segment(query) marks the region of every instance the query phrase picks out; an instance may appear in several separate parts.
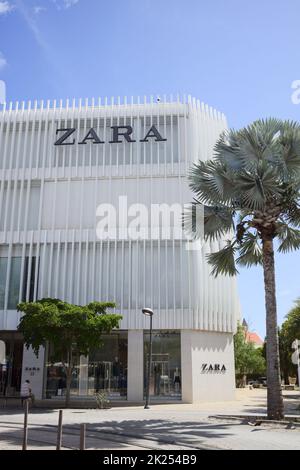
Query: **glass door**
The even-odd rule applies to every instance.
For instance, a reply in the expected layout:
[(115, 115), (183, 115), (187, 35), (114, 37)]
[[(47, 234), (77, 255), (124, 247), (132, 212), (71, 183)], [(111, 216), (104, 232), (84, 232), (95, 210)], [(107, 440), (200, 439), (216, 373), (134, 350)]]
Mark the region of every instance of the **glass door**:
[[(152, 397), (166, 397), (177, 399), (181, 399), (181, 358), (180, 333), (176, 332), (162, 331), (153, 331), (152, 342), (151, 371), (149, 392)], [(144, 389), (146, 395), (147, 379), (147, 375), (149, 356), (149, 336), (148, 332), (144, 332)]]
[(23, 342), (21, 334), (13, 332), (4, 332), (0, 334), (0, 338), (5, 344), (5, 361), (0, 366), (0, 395), (12, 395), (16, 394), (20, 391), (21, 383), (22, 366), (23, 354)]

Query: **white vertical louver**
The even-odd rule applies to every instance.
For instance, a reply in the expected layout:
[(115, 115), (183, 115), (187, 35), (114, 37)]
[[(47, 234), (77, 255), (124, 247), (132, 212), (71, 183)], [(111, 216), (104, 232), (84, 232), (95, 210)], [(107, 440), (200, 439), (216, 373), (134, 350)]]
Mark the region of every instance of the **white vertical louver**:
[[(6, 329), (8, 325), (10, 287), (15, 273), (12, 269), (14, 258), (21, 258), (18, 301), (24, 298), (59, 297), (71, 302), (84, 303), (94, 300), (116, 300), (123, 317), (122, 328), (137, 329), (147, 326), (139, 310), (146, 305), (156, 309), (154, 328), (195, 329), (230, 332), (234, 330), (239, 310), (235, 279), (226, 278), (212, 279), (204, 255), (217, 248), (219, 244), (206, 244), (200, 251), (186, 251), (186, 242), (181, 239), (161, 240), (98, 240), (95, 231), (97, 205), (102, 202), (116, 204), (118, 195), (128, 195), (128, 204), (141, 202), (150, 207), (151, 203), (186, 203), (192, 200), (186, 176), (191, 164), (199, 159), (211, 158), (216, 140), (227, 125), (224, 115), (190, 97), (164, 97), (158, 102), (153, 98), (91, 100), (53, 103), (12, 104), (0, 111), (0, 257), (8, 259), (3, 284), (3, 309), (0, 313), (0, 329)], [(135, 143), (110, 144), (112, 125), (131, 125), (134, 129)], [(76, 144), (72, 146), (55, 147), (57, 128), (76, 127)], [(168, 142), (139, 142), (153, 123), (157, 126)], [(106, 143), (97, 145), (89, 142), (85, 145), (77, 144), (92, 126)]]

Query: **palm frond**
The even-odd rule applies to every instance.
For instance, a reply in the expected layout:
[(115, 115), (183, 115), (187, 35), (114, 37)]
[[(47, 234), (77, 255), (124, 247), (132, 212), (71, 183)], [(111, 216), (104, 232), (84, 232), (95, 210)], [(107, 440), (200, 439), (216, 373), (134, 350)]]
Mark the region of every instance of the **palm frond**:
[(291, 199), (288, 203), (285, 214), (284, 215), (288, 223), (295, 227), (300, 227), (300, 208), (299, 204)]
[(279, 178), (278, 171), (273, 167), (269, 165), (264, 161), (258, 165), (257, 170), (257, 176), (262, 185), (265, 196), (268, 198), (280, 197), (282, 193), (282, 190), (279, 185)]
[(213, 267), (211, 273), (215, 278), (219, 275), (224, 275), (235, 276), (238, 272), (235, 266), (235, 262), (234, 258), (236, 250), (235, 243), (228, 240), (226, 246), (217, 252), (212, 253), (207, 255), (207, 259), (209, 264)]
[(239, 192), (242, 194), (243, 202), (250, 210), (260, 210), (264, 208), (269, 197), (270, 198), (279, 198), (282, 192), (278, 182), (278, 176), (275, 170), (264, 162), (260, 162), (257, 167), (255, 172), (243, 172), (238, 178)]
[(283, 121), (282, 123), (280, 132), (277, 141), (280, 146), (280, 153), (275, 157), (274, 161), (277, 167), (281, 170), (284, 180), (288, 180), (292, 174), (300, 174), (300, 128), (299, 123), (292, 121)]
[(278, 237), (281, 242), (278, 248), (278, 251), (284, 253), (296, 250), (300, 248), (300, 230), (295, 229), (286, 224), (282, 223), (280, 223), (279, 225), (278, 223), (277, 234)]
[(234, 229), (234, 212), (223, 206), (204, 206), (198, 201), (196, 200), (185, 208), (183, 215), (183, 226), (186, 234), (192, 239), (198, 239), (215, 240), (221, 237), (229, 234), (232, 229)]
[(251, 124), (238, 132), (240, 143), (240, 149), (244, 164), (244, 169), (251, 170), (256, 168), (256, 166), (264, 162), (272, 161), (275, 155), (277, 155), (280, 149), (278, 143), (278, 137), (282, 128), (282, 121), (274, 118), (264, 120), (264, 119), (255, 121)]
[(256, 133), (257, 133), (261, 136), (261, 140), (267, 145), (273, 142), (277, 137), (281, 130), (283, 125), (283, 121), (279, 119), (271, 117), (266, 119), (258, 119), (248, 126), (249, 130), (255, 129)]
[(238, 132), (239, 142), (239, 150), (245, 169), (251, 169), (261, 161), (263, 157), (263, 152), (265, 148), (265, 144), (261, 141), (257, 132), (255, 128), (248, 127), (243, 129)]
[(262, 248), (259, 239), (258, 235), (248, 232), (244, 235), (242, 244), (239, 250), (239, 256), (236, 260), (236, 263), (242, 266), (250, 267), (249, 266), (262, 264)]
[[(300, 124), (271, 118), (257, 121), (238, 131), (230, 130), (222, 133), (214, 149), (214, 159), (194, 166), (190, 175), (190, 187), (202, 204), (211, 208), (205, 211), (205, 236), (209, 239), (219, 238), (230, 232), (233, 214), (241, 215), (238, 223), (235, 244), (229, 244), (220, 252), (210, 255), (209, 259), (214, 266), (213, 273), (223, 272), (219, 265), (223, 260), (226, 272), (225, 254), (230, 261), (227, 272), (235, 273), (234, 256), (229, 259), (230, 250), (239, 250), (238, 264), (243, 265), (259, 264), (261, 260), (261, 248), (256, 235), (250, 227), (256, 227), (260, 236), (266, 227), (280, 240), (279, 251), (287, 251), (300, 248), (299, 236), (300, 224)], [(215, 209), (221, 207), (223, 211), (219, 212)], [(250, 230), (250, 235), (244, 236)], [(279, 219), (279, 224), (275, 225)]]
[(220, 206), (210, 207), (205, 205), (204, 210), (204, 233), (205, 239), (215, 240), (229, 233), (234, 227), (234, 222), (233, 220), (234, 212)]
[(265, 205), (267, 200), (263, 185), (261, 179), (256, 175), (248, 173), (244, 173), (240, 175), (239, 182), (239, 186), (242, 199), (243, 206), (253, 210), (263, 209)]
[(234, 175), (223, 165), (221, 165), (214, 161), (211, 160), (203, 163), (201, 160), (198, 164), (194, 164), (190, 172), (189, 178), (190, 182), (190, 187), (195, 194), (196, 194), (199, 201), (205, 204), (211, 205), (229, 202), (234, 198), (235, 192), (235, 186)]
[(231, 130), (229, 131), (224, 131), (221, 135), (214, 147), (214, 160), (223, 165), (225, 164), (230, 170), (235, 171), (241, 171), (244, 167), (244, 163), (240, 153), (239, 142), (235, 130)]
[(199, 201), (195, 199), (190, 205), (186, 205), (183, 212), (182, 217), (182, 227), (186, 236), (190, 239), (195, 240), (204, 239), (204, 207)]

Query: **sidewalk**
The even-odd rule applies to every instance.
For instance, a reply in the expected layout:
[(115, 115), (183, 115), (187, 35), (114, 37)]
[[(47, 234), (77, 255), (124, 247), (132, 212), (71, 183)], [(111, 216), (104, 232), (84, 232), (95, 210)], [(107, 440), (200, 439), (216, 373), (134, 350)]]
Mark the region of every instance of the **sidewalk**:
[[(237, 400), (232, 402), (188, 404), (169, 404), (159, 405), (151, 404), (150, 410), (144, 410), (143, 406), (113, 408), (106, 410), (90, 410), (68, 409), (63, 412), (64, 435), (63, 444), (69, 448), (78, 448), (79, 424), (87, 423), (87, 447), (91, 449), (140, 449), (144, 448), (155, 449), (199, 449), (208, 448), (231, 449), (267, 449), (271, 450), (300, 449), (300, 426), (294, 429), (273, 425), (249, 426), (245, 420), (231, 420), (225, 416), (216, 420), (215, 415), (263, 415), (266, 411), (266, 390), (255, 389), (253, 390), (237, 390)], [(29, 448), (50, 448), (54, 448), (55, 444), (58, 410), (34, 409), (29, 415)], [(21, 409), (7, 410), (0, 411), (0, 448), (16, 448), (21, 441), (23, 416)], [(284, 392), (286, 410), (289, 415), (300, 416), (300, 393), (296, 392)]]

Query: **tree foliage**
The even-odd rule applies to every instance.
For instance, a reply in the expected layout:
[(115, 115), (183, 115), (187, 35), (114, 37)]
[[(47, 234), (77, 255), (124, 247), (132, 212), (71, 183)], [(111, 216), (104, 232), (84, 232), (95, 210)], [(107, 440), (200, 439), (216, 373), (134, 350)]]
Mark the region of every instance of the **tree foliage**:
[(255, 348), (254, 344), (246, 341), (246, 337), (244, 328), (242, 325), (238, 325), (237, 331), (234, 337), (235, 366), (236, 376), (246, 376), (250, 374), (253, 375), (255, 374), (259, 376), (266, 374), (266, 362), (264, 358), (262, 352), (262, 348)]
[(293, 353), (292, 344), (296, 339), (300, 340), (300, 299), (297, 299), (294, 306), (287, 315), (286, 319), (282, 325), (279, 332), (280, 356), (281, 358), (282, 368), (285, 382), (288, 383), (288, 378), (291, 376), (297, 376), (297, 366), (293, 363), (291, 358)]
[(23, 335), (25, 344), (27, 347), (31, 346), (37, 355), (40, 346), (45, 346), (48, 341), (53, 345), (56, 352), (60, 351), (62, 355), (67, 353), (72, 345), (80, 355), (87, 355), (90, 349), (98, 348), (101, 343), (101, 335), (104, 333), (109, 333), (113, 328), (117, 328), (122, 317), (119, 315), (106, 313), (107, 309), (111, 308), (115, 308), (115, 304), (110, 302), (93, 302), (85, 306), (73, 305), (58, 299), (43, 299), (36, 302), (22, 303), (18, 304), (18, 311), (25, 313), (19, 324), (18, 329)]
[(60, 357), (61, 362), (65, 365), (67, 380), (67, 390), (66, 403), (68, 407), (70, 397), (70, 387), (73, 365), (73, 359), (75, 355), (86, 355), (92, 350), (101, 346), (101, 337), (103, 333), (108, 333), (114, 328), (118, 328), (122, 316), (115, 314), (108, 314), (107, 310), (111, 308), (115, 308), (115, 303), (109, 302), (92, 302), (85, 306), (75, 305), (56, 299), (45, 298), (36, 302), (23, 302), (18, 305), (18, 310), (24, 314), (19, 324), (18, 329), (23, 335), (25, 344), (27, 348), (32, 347), (37, 356), (40, 348), (50, 342), (53, 346), (56, 357)]
[(295, 339), (300, 339), (300, 299), (297, 299), (294, 306), (287, 315), (286, 319), (282, 326), (282, 330), (283, 330), (288, 342), (290, 342), (290, 346)]
[[(207, 161), (200, 161), (192, 167), (190, 174), (190, 186), (196, 197), (191, 207), (204, 206), (204, 238), (209, 241), (220, 239), (219, 250), (208, 254), (207, 258), (214, 276), (223, 275), (236, 276), (239, 266), (263, 265), (264, 275), (267, 342), (267, 376), (268, 390), (267, 397), (269, 419), (282, 419), (284, 414), (280, 372), (280, 364), (277, 319), (274, 246), (283, 253), (300, 248), (300, 125), (295, 122), (272, 119), (259, 120), (238, 131), (230, 130), (223, 133), (214, 147), (214, 158)], [(184, 217), (184, 225), (194, 238), (198, 238), (202, 230), (189, 223), (191, 208)]]
[[(215, 276), (222, 274), (235, 275), (238, 271), (238, 266), (248, 266), (262, 264), (262, 241), (264, 237), (278, 238), (278, 252), (286, 252), (300, 248), (300, 127), (298, 123), (273, 119), (257, 121), (245, 128), (238, 131), (232, 130), (223, 133), (215, 146), (213, 159), (208, 161), (200, 161), (192, 167), (190, 174), (190, 186), (196, 196), (193, 205), (204, 205), (204, 235), (207, 240), (213, 240), (221, 237), (227, 240), (224, 246), (217, 252), (208, 255), (208, 261), (212, 266), (212, 272)], [(198, 232), (196, 228), (193, 234), (197, 237)]]

